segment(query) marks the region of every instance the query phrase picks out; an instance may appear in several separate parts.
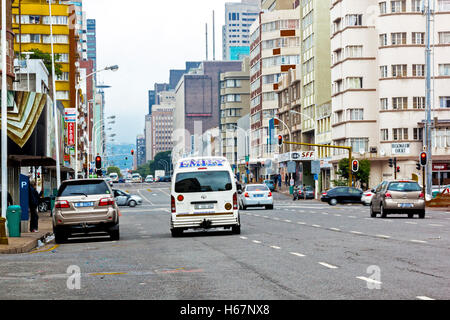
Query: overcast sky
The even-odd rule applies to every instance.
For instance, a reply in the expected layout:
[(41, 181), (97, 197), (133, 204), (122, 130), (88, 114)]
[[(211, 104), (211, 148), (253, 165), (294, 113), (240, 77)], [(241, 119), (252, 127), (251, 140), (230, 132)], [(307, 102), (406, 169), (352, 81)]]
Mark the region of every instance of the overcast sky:
[(142, 0), (129, 1), (117, 0), (83, 0), (83, 7), (88, 19), (96, 19), (97, 27), (97, 68), (101, 69), (108, 65), (118, 64), (120, 68), (117, 72), (101, 72), (97, 77), (98, 82), (113, 86), (106, 90), (106, 116), (117, 115), (114, 131), (117, 135), (116, 142), (122, 143), (135, 143), (137, 134), (143, 134), (145, 117), (148, 112), (148, 90), (153, 89), (154, 83), (169, 82), (169, 69), (184, 69), (185, 61), (201, 61), (205, 59), (205, 23), (208, 23), (209, 51), (209, 58), (212, 59), (212, 11), (215, 10), (216, 50), (216, 60), (222, 59), (222, 26), (224, 22), (224, 10), (225, 2), (241, 2), (239, 1), (211, 0), (174, 0), (170, 1)]

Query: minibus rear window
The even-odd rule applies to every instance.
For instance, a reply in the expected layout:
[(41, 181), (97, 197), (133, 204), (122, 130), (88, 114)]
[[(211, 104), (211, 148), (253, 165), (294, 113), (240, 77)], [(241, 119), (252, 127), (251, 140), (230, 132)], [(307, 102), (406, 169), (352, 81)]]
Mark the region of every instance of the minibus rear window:
[(175, 192), (179, 193), (212, 192), (223, 191), (227, 191), (232, 190), (232, 183), (229, 171), (202, 171), (200, 172), (194, 172), (178, 173), (176, 177), (175, 186)]

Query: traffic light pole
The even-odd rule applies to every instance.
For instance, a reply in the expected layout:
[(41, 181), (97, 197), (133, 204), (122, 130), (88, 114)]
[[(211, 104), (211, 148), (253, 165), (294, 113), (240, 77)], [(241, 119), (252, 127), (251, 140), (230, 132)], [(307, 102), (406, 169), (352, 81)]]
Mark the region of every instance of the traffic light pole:
[(326, 148), (345, 149), (349, 152), (349, 165), (348, 170), (349, 174), (348, 183), (349, 187), (352, 187), (353, 176), (352, 171), (352, 147), (344, 146), (323, 145), (319, 144), (312, 144), (306, 143), (292, 142), (284, 141), (283, 143), (291, 145), (299, 145), (310, 146)]

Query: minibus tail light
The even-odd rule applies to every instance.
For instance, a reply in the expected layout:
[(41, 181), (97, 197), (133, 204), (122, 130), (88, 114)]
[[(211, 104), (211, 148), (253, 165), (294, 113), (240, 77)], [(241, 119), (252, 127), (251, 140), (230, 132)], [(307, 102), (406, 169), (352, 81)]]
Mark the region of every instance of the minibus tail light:
[(238, 210), (238, 204), (237, 197), (237, 193), (234, 193), (233, 196), (233, 210)]
[(176, 213), (176, 207), (175, 200), (174, 196), (171, 196), (171, 211), (172, 213)]

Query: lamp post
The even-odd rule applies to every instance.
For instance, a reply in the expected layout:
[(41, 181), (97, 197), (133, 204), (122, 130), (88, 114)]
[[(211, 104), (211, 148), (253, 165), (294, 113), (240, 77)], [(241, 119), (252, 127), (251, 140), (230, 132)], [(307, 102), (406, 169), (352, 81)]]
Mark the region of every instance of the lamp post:
[(112, 66), (108, 66), (103, 69), (99, 70), (98, 70), (87, 75), (84, 79), (80, 78), (76, 86), (76, 110), (77, 114), (75, 128), (75, 175), (77, 178), (78, 172), (78, 111), (79, 105), (78, 107), (79, 96), (78, 91), (80, 90), (80, 86), (79, 84), (82, 80), (86, 80), (90, 77), (100, 72), (110, 70), (114, 72), (118, 70), (119, 69), (118, 65), (114, 65)]
[[(232, 127), (239, 130), (243, 130), (241, 131), (244, 132), (245, 138), (245, 145), (244, 143), (245, 153), (244, 151), (245, 157), (246, 157), (250, 155), (249, 145), (248, 138), (248, 131), (238, 126), (233, 124), (228, 124)], [(237, 158), (236, 161), (237, 163)]]
[[(2, 0), (1, 5), (1, 19), (2, 23), (1, 34), (1, 59), (2, 57), (1, 67), (3, 71), (2, 81), (1, 104), (1, 169), (2, 176), (1, 179), (2, 183), (1, 204), (2, 209), (0, 218), (6, 217), (7, 205), (8, 186), (7, 173), (7, 159), (8, 155), (7, 146), (7, 75), (7, 47), (6, 30), (7, 26), (6, 19), (6, 0)], [(1, 244), (8, 244), (8, 238), (0, 238)], [(0, 237), (3, 232), (3, 230), (0, 230)], [(3, 229), (4, 224), (1, 224)]]

